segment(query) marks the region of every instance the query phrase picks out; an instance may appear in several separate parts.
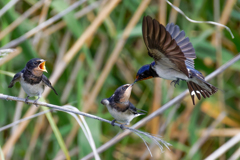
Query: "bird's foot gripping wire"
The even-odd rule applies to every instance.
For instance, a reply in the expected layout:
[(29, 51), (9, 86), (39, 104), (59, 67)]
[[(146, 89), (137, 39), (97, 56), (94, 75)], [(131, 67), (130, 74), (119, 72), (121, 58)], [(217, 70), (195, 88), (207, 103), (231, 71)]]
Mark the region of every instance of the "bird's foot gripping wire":
[(124, 129), (124, 124), (121, 124), (120, 127), (123, 131)]
[(114, 124), (116, 121), (116, 120), (115, 118), (113, 121), (112, 119), (111, 125), (114, 126), (116, 125)]
[(29, 104), (28, 101), (29, 96), (27, 96), (25, 100), (25, 103), (28, 104)]
[(172, 85), (172, 83), (174, 83), (174, 87), (176, 87), (176, 84), (179, 85), (180, 80), (186, 81), (183, 79), (177, 78), (177, 80), (173, 80), (170, 84)]

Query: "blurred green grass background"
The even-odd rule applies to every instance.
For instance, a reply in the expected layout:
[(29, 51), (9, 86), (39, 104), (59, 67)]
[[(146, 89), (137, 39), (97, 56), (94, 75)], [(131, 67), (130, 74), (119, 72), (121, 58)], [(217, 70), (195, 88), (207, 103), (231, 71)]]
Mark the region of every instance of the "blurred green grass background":
[[(118, 42), (124, 34), (124, 30), (131, 20), (142, 0), (123, 0), (112, 10), (109, 16), (105, 17), (103, 22), (97, 29), (94, 35), (90, 35), (85, 43), (66, 67), (54, 86), (59, 94), (57, 97), (52, 91), (46, 98), (47, 102), (58, 105), (70, 104), (83, 111), (111, 120), (113, 119), (104, 106), (99, 103), (104, 98), (110, 97), (117, 88), (124, 84), (133, 82), (138, 69), (143, 65), (148, 64), (153, 61), (148, 55), (142, 36), (141, 28), (142, 16), (148, 15), (159, 20), (163, 23), (174, 22), (183, 30), (190, 39), (196, 51), (195, 68), (206, 76), (238, 54), (240, 50), (240, 0), (230, 1), (219, 0), (219, 9), (214, 1), (200, 0), (178, 0), (170, 1), (179, 6), (189, 18), (196, 20), (214, 21), (217, 17), (230, 28), (236, 38), (232, 39), (229, 33), (224, 29), (220, 30), (221, 35), (219, 44), (216, 44), (216, 26), (207, 24), (198, 24), (189, 22), (181, 15), (176, 13), (165, 1), (155, 0), (151, 1), (132, 30), (115, 63), (112, 67), (96, 97), (92, 99), (93, 91), (107, 62)], [(189, 95), (178, 105), (172, 107), (155, 120), (151, 121), (141, 129), (156, 135), (159, 130), (163, 139), (172, 144), (171, 151), (167, 150), (162, 154), (156, 145), (151, 149), (155, 159), (189, 159), (187, 155), (195, 143), (200, 139), (202, 134), (217, 118), (221, 112), (226, 111), (227, 115), (213, 131), (216, 134), (211, 134), (208, 139), (197, 151), (191, 159), (203, 159), (209, 155), (240, 131), (240, 89), (239, 85), (240, 67), (240, 62), (237, 62), (228, 69), (221, 75), (210, 81), (214, 86), (218, 87), (221, 91), (207, 99), (203, 99), (193, 106)], [(77, 20), (74, 15), (96, 1), (89, 0), (72, 11), (50, 26), (39, 32), (19, 45), (22, 49), (22, 52), (0, 67), (0, 70), (16, 73), (22, 70), (29, 59), (37, 57), (47, 60), (46, 65), (48, 72), (44, 74), (48, 77), (63, 64), (61, 60), (97, 17), (104, 7), (108, 5), (110, 1), (104, 2)], [(43, 115), (30, 121), (27, 127), (20, 133), (16, 129), (12, 134), (10, 129), (0, 132), (0, 145), (2, 149), (12, 136), (19, 134), (19, 139), (10, 146), (14, 148), (6, 159), (65, 159), (64, 153), (58, 154), (60, 146), (45, 115)], [(130, 101), (138, 108), (148, 111), (149, 114), (178, 95), (188, 87), (183, 81), (176, 88), (170, 85), (170, 81), (164, 80), (156, 81), (151, 79), (136, 83), (133, 90)], [(52, 117), (72, 159), (78, 159), (84, 157), (92, 151), (83, 133), (72, 117), (65, 113), (59, 112), (53, 112)], [(47, 0), (39, 8), (2, 38), (0, 42), (1, 47), (24, 34), (43, 22), (69, 7), (76, 0)], [(132, 133), (100, 155), (101, 159), (146, 159), (150, 158), (143, 141)], [(113, 127), (106, 123), (86, 118), (94, 139), (96, 146), (99, 147), (120, 132), (119, 128)], [(0, 20), (0, 33), (5, 32), (8, 27), (39, 1), (36, 0), (24, 0), (18, 2), (3, 15)], [(24, 104), (22, 108), (14, 102), (0, 100), (0, 127), (13, 122), (14, 114), (19, 113), (21, 118), (29, 109), (29, 105)], [(12, 77), (0, 73), (0, 92), (7, 95), (18, 96), (20, 92), (20, 84), (18, 83), (11, 89), (7, 88)], [(220, 159), (228, 159), (239, 148), (239, 144), (225, 152)], [(54, 25), (62, 21), (67, 24), (58, 30)], [(160, 129), (167, 120), (168, 117), (172, 117), (166, 128)], [(0, 1), (0, 9), (10, 1)], [(132, 125), (144, 117), (140, 116), (132, 121)], [(153, 107), (155, 99), (159, 99), (159, 104)], [(65, 89), (72, 85), (68, 95), (63, 95), (69, 92)], [(214, 10), (218, 10), (220, 14), (218, 15)], [(160, 10), (165, 7), (166, 12)], [(159, 17), (165, 17), (165, 21)], [(224, 134), (223, 130), (230, 134)], [(88, 107), (87, 102), (91, 102)]]

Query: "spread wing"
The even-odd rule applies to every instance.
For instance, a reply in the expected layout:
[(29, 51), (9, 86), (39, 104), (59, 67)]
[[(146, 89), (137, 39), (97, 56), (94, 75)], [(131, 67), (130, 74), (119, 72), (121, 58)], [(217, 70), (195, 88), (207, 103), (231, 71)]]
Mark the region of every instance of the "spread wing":
[(57, 96), (58, 94), (54, 88), (52, 87), (51, 83), (45, 75), (42, 75), (42, 79), (43, 83), (49, 87), (54, 91)]
[(195, 52), (190, 42), (188, 37), (185, 37), (185, 35), (184, 31), (180, 31), (179, 27), (176, 25), (172, 24), (168, 24), (166, 28), (162, 25), (156, 20), (152, 20), (152, 18), (148, 16), (143, 18), (142, 29), (143, 37), (146, 47), (147, 47), (149, 56), (153, 57), (156, 63), (162, 63), (165, 65), (169, 66), (169, 68), (174, 68), (174, 69), (182, 72), (186, 75), (188, 76), (188, 71), (186, 65), (190, 67), (194, 68), (194, 64), (193, 59), (197, 58), (196, 57)]
[(194, 68), (194, 61), (192, 61), (196, 58), (195, 49), (193, 47), (191, 42), (190, 42), (188, 37), (185, 37), (185, 32), (182, 30), (181, 32), (179, 26), (172, 24), (174, 23), (168, 23), (166, 27), (166, 31), (168, 31), (171, 35), (172, 39), (174, 39), (186, 58), (185, 62), (186, 66), (193, 68)]
[(19, 72), (16, 74), (14, 76), (8, 87), (8, 88), (12, 88), (16, 82), (18, 82), (20, 79), (25, 70), (25, 68), (20, 72)]

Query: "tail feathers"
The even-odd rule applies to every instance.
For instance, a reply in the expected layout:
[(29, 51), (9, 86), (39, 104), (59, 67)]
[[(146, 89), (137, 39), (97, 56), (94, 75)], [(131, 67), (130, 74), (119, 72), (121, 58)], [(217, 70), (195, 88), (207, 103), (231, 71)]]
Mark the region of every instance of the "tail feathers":
[(218, 91), (218, 88), (215, 87), (207, 82), (203, 82), (209, 87), (209, 89), (212, 91), (210, 92), (207, 90), (203, 88), (197, 84), (193, 82), (190, 81), (188, 82), (187, 83), (189, 90), (190, 95), (192, 99), (193, 105), (195, 105), (195, 99), (194, 101), (195, 95), (196, 95), (199, 100), (201, 100), (201, 96), (205, 98), (207, 97), (209, 98), (210, 96)]

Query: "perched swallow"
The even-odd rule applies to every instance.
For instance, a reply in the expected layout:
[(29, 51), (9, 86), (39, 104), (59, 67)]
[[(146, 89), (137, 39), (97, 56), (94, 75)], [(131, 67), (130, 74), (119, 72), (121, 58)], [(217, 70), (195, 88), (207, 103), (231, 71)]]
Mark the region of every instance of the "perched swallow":
[(218, 91), (218, 89), (209, 83), (205, 81), (204, 76), (198, 71), (194, 69), (194, 61), (193, 61), (196, 57), (195, 51), (188, 37), (185, 37), (185, 32), (180, 30), (178, 26), (171, 23), (166, 26), (166, 28), (156, 20), (148, 16), (143, 18), (142, 28), (143, 38), (148, 51), (149, 56), (155, 60), (150, 64), (145, 65), (139, 69), (136, 78), (135, 82), (151, 78), (158, 77), (165, 79), (172, 80), (173, 85), (179, 84), (180, 80), (186, 81), (188, 86), (189, 92), (191, 96), (193, 104), (195, 105), (194, 96), (196, 95), (199, 100), (201, 99), (201, 94), (204, 98), (208, 97)]
[(124, 85), (119, 87), (110, 98), (104, 99), (100, 102), (108, 108), (108, 110), (113, 117), (115, 118), (111, 123), (114, 127), (114, 123), (117, 121), (121, 123), (123, 123), (120, 128), (123, 129), (123, 125), (129, 125), (133, 118), (137, 117), (138, 116), (143, 115), (145, 114), (137, 111), (138, 110), (139, 110), (143, 112), (147, 112), (136, 108), (129, 100), (131, 93), (133, 84), (126, 84)]
[(58, 95), (56, 91), (52, 86), (50, 81), (48, 79), (43, 73), (43, 72), (47, 72), (45, 65), (45, 60), (37, 58), (35, 58), (28, 61), (28, 62), (23, 70), (15, 75), (12, 80), (8, 88), (12, 88), (17, 81), (19, 81), (22, 87), (27, 94), (27, 96), (25, 100), (25, 103), (27, 103), (29, 97), (38, 96), (38, 97), (35, 101), (36, 104), (39, 99), (40, 99), (42, 93), (43, 93), (45, 86), (47, 86), (51, 88), (55, 93), (57, 95)]

